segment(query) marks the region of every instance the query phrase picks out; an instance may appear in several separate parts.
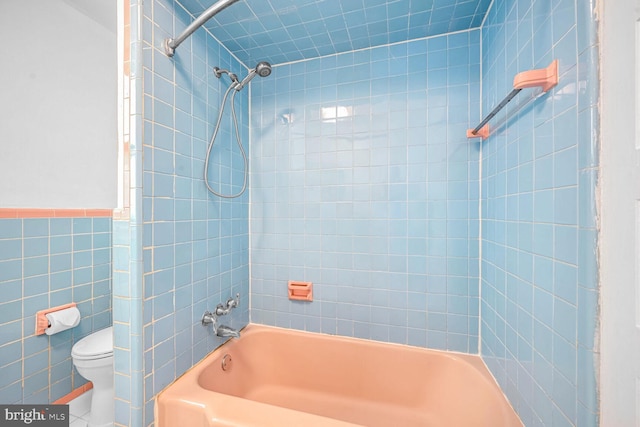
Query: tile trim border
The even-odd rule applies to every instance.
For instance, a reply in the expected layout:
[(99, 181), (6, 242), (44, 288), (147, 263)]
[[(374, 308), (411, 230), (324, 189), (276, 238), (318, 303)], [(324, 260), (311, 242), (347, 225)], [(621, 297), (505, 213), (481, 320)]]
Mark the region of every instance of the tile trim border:
[(53, 402), (53, 404), (67, 404), (74, 399), (81, 395), (87, 391), (93, 388), (92, 382), (87, 382), (82, 386), (75, 389), (68, 394), (60, 398)]
[(15, 219), (24, 218), (47, 218), (92, 217), (113, 217), (113, 210), (109, 209), (49, 209), (27, 208), (0, 208), (0, 219), (5, 218), (11, 218)]

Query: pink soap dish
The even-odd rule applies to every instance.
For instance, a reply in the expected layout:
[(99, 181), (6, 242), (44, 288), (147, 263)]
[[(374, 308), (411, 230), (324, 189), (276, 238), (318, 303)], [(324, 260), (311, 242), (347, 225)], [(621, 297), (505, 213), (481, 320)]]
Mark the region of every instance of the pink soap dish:
[(313, 286), (312, 282), (288, 281), (288, 296), (290, 300), (313, 301)]

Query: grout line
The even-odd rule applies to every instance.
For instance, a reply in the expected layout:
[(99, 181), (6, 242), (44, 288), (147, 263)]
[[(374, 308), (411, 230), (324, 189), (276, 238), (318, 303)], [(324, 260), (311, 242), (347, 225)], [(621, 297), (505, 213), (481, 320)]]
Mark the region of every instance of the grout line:
[(248, 246), (247, 250), (248, 254), (248, 293), (247, 297), (248, 305), (247, 310), (248, 316), (248, 323), (251, 323), (252, 319), (252, 263), (252, 224), (252, 199), (253, 191), (249, 191), (252, 187), (252, 180), (253, 174), (251, 173), (252, 167), (251, 155), (253, 143), (252, 120), (252, 95), (253, 97), (252, 85), (249, 85), (248, 98), (248, 113), (249, 123), (247, 124), (248, 130), (248, 165), (247, 176), (248, 182), (247, 189), (248, 193), (247, 208), (247, 234)]
[(475, 31), (481, 29), (481, 27), (475, 27), (473, 28), (440, 34), (436, 35), (390, 43), (362, 48), (320, 56), (281, 63), (279, 64), (272, 64), (272, 67), (276, 67), (283, 66), (321, 59), (339, 55), (355, 53), (380, 48), (410, 43), (413, 42), (427, 40), (442, 37), (447, 37), (451, 35), (461, 34), (462, 33)]
[(494, 4), (495, 0), (491, 0), (491, 2), (488, 7), (482, 22), (479, 27), (480, 29), (484, 28), (486, 21), (489, 15)]
[[(483, 142), (482, 138), (479, 142), (478, 173), (478, 185), (479, 189), (478, 198), (478, 244), (479, 248), (478, 257), (478, 350), (478, 354), (482, 359), (482, 258), (482, 243), (483, 239), (482, 218), (482, 188)], [(483, 114), (483, 45), (482, 41), (484, 25), (493, 4), (494, 0), (492, 0), (480, 27), (479, 54), (480, 81), (479, 82), (479, 102), (480, 118)]]

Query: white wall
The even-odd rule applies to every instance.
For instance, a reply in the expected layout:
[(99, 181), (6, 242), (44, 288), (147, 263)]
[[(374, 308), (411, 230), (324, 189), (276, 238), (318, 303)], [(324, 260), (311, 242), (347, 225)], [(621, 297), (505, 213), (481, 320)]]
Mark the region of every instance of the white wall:
[(600, 2), (601, 82), (601, 175), (600, 180), (601, 202), (600, 207), (601, 227), (599, 239), (600, 249), (601, 331), (601, 370), (600, 375), (601, 407), (601, 426), (640, 426), (638, 402), (640, 397), (637, 379), (640, 373), (640, 331), (636, 325), (639, 289), (637, 271), (639, 264), (638, 248), (640, 231), (636, 216), (636, 199), (640, 198), (640, 172), (638, 166), (639, 152), (636, 148), (634, 131), (638, 118), (634, 96), (639, 82), (635, 63), (637, 50), (635, 28), (640, 4), (638, 0), (604, 1)]
[[(116, 1), (109, 0), (1, 0), (0, 5), (0, 38), (3, 42), (0, 72), (0, 208), (112, 208), (116, 206), (117, 100), (116, 22)], [(105, 11), (113, 14), (105, 19)]]

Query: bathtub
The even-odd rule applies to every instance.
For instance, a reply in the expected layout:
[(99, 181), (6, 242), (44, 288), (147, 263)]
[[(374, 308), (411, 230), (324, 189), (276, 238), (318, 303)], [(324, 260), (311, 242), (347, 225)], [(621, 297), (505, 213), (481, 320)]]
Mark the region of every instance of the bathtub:
[(156, 400), (156, 422), (159, 427), (249, 426), (263, 427), (364, 426), (466, 426), (508, 427), (522, 425), (479, 356), (445, 352), (250, 324), (242, 332), (241, 338), (228, 341), (160, 393)]

